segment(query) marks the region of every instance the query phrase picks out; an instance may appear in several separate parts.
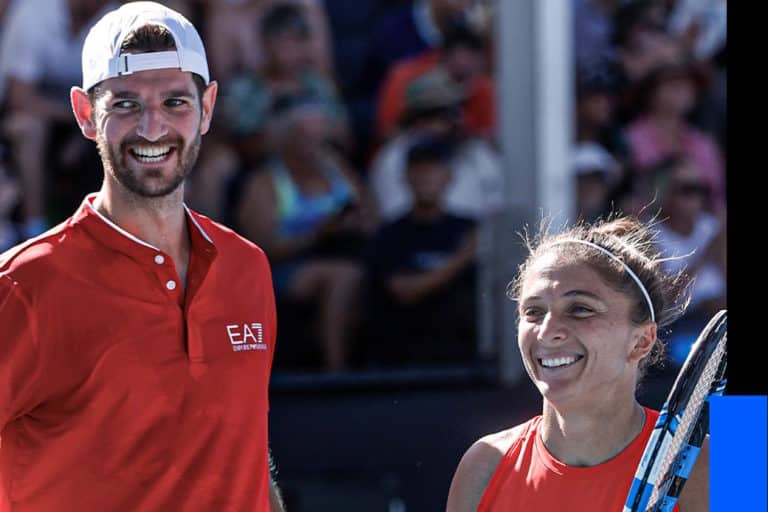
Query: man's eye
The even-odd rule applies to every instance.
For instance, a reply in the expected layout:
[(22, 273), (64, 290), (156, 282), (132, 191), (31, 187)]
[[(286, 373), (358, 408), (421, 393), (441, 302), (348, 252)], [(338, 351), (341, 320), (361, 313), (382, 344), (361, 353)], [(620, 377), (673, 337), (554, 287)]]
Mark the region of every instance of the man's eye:
[(135, 101), (129, 100), (121, 100), (114, 103), (113, 104), (113, 108), (122, 109), (131, 109), (136, 107), (137, 105)]
[(175, 98), (170, 98), (165, 101), (166, 106), (172, 107), (176, 107), (185, 105), (186, 101), (181, 99)]

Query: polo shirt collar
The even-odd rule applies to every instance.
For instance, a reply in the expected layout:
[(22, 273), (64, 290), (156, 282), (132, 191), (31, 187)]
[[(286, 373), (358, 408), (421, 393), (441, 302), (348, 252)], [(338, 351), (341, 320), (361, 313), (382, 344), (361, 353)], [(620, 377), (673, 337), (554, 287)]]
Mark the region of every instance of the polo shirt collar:
[[(153, 255), (162, 252), (160, 249), (128, 232), (96, 210), (93, 204), (99, 193), (93, 193), (87, 195), (74, 215), (72, 220), (73, 224), (80, 225), (92, 236), (104, 245), (135, 258), (136, 257), (143, 259), (149, 253)], [(191, 248), (193, 252), (200, 250), (208, 254), (215, 254), (216, 250), (214, 242), (208, 234), (202, 227), (194, 212), (184, 205), (191, 239)]]

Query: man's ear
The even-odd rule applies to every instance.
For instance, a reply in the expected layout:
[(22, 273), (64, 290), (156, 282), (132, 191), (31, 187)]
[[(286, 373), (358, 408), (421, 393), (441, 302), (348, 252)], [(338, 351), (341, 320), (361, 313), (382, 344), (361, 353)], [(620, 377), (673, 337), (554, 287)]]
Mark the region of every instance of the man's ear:
[(202, 114), (200, 128), (200, 134), (203, 135), (207, 133), (210, 127), (217, 95), (218, 85), (216, 81), (211, 81), (204, 91), (201, 100), (202, 110)]
[(87, 93), (82, 88), (74, 86), (70, 92), (70, 99), (74, 115), (83, 135), (90, 140), (96, 140), (96, 128), (92, 118), (93, 108)]
[(653, 347), (657, 339), (657, 326), (655, 322), (648, 321), (641, 326), (637, 326), (633, 339), (633, 344), (629, 356), (632, 360), (639, 361), (648, 355)]

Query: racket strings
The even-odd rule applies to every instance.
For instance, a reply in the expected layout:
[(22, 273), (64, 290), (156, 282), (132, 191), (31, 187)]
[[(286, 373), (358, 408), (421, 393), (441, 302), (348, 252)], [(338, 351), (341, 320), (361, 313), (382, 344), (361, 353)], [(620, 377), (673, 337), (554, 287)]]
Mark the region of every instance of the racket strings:
[(682, 449), (683, 445), (687, 443), (701, 415), (702, 409), (714, 381), (722, 377), (719, 373), (720, 364), (725, 356), (726, 348), (726, 335), (719, 342), (711, 357), (707, 361), (704, 369), (693, 390), (686, 406), (682, 412), (676, 432), (673, 436), (669, 447), (666, 451), (659, 473), (660, 477), (659, 484), (654, 487), (648, 503), (648, 510), (652, 510), (665, 497), (674, 477), (676, 460)]

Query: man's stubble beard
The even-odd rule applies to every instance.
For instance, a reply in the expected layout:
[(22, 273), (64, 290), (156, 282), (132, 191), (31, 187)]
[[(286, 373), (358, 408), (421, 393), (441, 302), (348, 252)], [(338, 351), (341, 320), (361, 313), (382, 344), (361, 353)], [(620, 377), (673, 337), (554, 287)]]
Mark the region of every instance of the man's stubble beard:
[[(189, 173), (196, 162), (201, 144), (201, 135), (198, 131), (188, 148), (180, 139), (154, 142), (173, 142), (177, 153), (178, 162), (170, 181), (157, 188), (150, 187), (140, 179), (138, 175), (130, 170), (126, 164), (125, 159), (128, 152), (127, 146), (136, 140), (129, 140), (122, 142), (118, 150), (117, 154), (107, 142), (102, 133), (97, 136), (97, 147), (104, 166), (105, 173), (109, 175), (118, 182), (127, 190), (137, 196), (145, 199), (160, 198), (168, 196), (177, 190)], [(153, 173), (151, 169), (144, 174)]]

